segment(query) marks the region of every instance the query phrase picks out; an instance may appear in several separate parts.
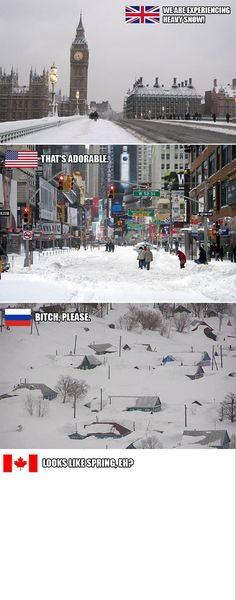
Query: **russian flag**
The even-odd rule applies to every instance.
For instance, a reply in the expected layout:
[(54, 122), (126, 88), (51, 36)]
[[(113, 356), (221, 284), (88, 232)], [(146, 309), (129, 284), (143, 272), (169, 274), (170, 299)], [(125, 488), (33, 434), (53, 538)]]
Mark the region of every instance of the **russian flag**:
[(32, 321), (31, 310), (26, 308), (22, 309), (13, 309), (9, 308), (11, 309), (5, 309), (5, 326), (30, 326)]
[(28, 460), (29, 461), (25, 460), (21, 457), (17, 458), (13, 464), (13, 458), (12, 454), (4, 454), (3, 457), (3, 472), (12, 472), (14, 467), (21, 470), (26, 466), (28, 461), (28, 470), (30, 472), (38, 472), (38, 455), (34, 454), (29, 454)]

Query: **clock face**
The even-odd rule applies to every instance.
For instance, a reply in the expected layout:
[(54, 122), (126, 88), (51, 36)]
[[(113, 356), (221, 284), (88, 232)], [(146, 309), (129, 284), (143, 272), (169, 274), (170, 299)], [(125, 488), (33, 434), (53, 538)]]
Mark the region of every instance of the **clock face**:
[(78, 61), (82, 60), (83, 56), (83, 53), (81, 51), (77, 51), (76, 53), (75, 51), (74, 58), (77, 62)]

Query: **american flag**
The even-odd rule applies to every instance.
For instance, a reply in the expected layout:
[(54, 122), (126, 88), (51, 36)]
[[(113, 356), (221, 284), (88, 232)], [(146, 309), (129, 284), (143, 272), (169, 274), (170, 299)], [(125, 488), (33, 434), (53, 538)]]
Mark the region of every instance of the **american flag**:
[(125, 21), (128, 23), (136, 23), (140, 24), (146, 23), (144, 24), (156, 23), (160, 23), (160, 6), (125, 6)]
[(10, 150), (6, 151), (5, 158), (5, 168), (38, 168), (38, 151), (22, 150)]

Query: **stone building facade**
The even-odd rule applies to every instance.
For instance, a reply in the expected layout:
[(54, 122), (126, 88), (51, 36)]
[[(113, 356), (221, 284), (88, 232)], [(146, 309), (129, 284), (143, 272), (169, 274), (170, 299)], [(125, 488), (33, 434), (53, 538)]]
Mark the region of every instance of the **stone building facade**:
[(151, 86), (143, 84), (143, 79), (141, 76), (134, 84), (132, 90), (127, 93), (124, 104), (124, 117), (130, 119), (146, 119), (173, 118), (173, 119), (184, 118), (188, 115), (192, 116), (201, 114), (201, 95), (198, 94), (192, 83), (192, 79), (187, 80), (177, 83), (177, 79), (174, 77), (172, 86), (167, 87), (159, 84), (158, 78), (155, 79), (155, 83)]

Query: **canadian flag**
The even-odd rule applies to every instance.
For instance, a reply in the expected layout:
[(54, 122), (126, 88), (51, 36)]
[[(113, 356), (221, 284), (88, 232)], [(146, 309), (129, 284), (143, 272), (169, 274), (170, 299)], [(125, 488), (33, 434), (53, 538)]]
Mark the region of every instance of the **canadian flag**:
[(31, 472), (38, 472), (38, 455), (36, 454), (29, 454), (28, 459), (28, 461), (23, 459), (20, 455), (17, 459), (13, 461), (13, 455), (11, 454), (4, 454), (3, 457), (3, 472), (12, 472), (15, 467), (20, 470), (22, 470), (28, 463), (28, 471)]

